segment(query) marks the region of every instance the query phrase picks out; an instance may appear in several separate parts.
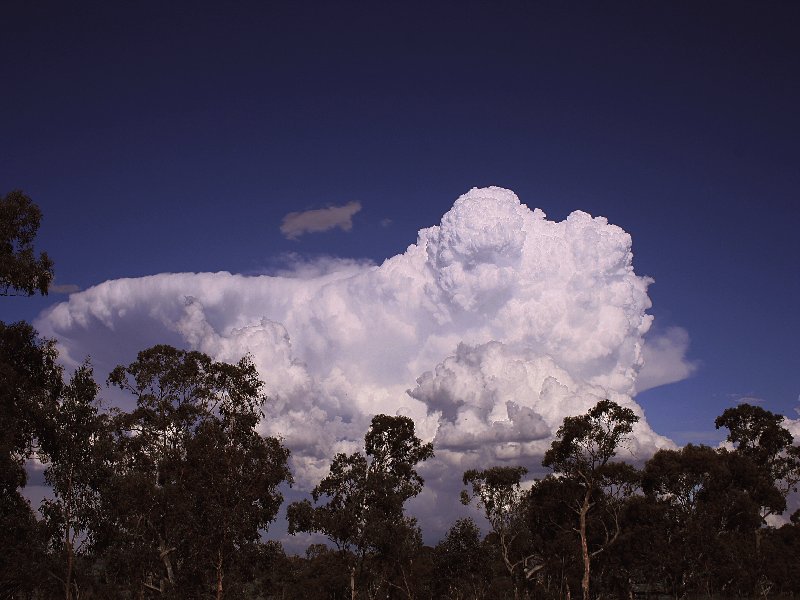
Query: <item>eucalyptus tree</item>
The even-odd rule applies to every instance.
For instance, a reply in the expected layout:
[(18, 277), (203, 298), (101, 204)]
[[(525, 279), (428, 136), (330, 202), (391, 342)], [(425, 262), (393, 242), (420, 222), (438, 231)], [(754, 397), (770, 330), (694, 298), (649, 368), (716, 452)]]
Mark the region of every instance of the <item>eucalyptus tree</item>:
[[(45, 416), (50, 413), (62, 384), (62, 372), (56, 361), (57, 353), (54, 341), (42, 339), (30, 324), (21, 322), (11, 324), (0, 321), (0, 597), (30, 594), (38, 582), (44, 536), (27, 500), (19, 491), (28, 482), (24, 464), (36, 453)], [(41, 211), (22, 191), (13, 191), (0, 198), (0, 296), (46, 294), (53, 277), (52, 263), (45, 253), (36, 256), (33, 245), (40, 223)]]
[(474, 500), (483, 512), (497, 538), (500, 557), (512, 581), (515, 597), (519, 597), (519, 587), (523, 580), (537, 571), (540, 567), (529, 563), (535, 555), (528, 552), (520, 538), (525, 536), (526, 531), (522, 509), (523, 490), (521, 488), (521, 481), (528, 469), (520, 466), (498, 466), (483, 470), (467, 470), (463, 476), (463, 484), (472, 488), (461, 491), (461, 503), (467, 505)]
[(249, 356), (234, 364), (216, 362), (203, 353), (159, 345), (140, 352), (133, 364), (116, 367), (109, 376), (108, 383), (130, 393), (136, 400), (136, 407), (130, 412), (116, 416), (114, 466), (117, 472), (106, 489), (103, 516), (97, 538), (108, 549), (107, 556), (116, 558), (116, 576), (138, 591), (146, 591), (165, 597), (211, 594), (219, 599), (225, 593), (224, 581), (232, 582), (231, 574), (242, 566), (236, 557), (243, 557), (276, 515), (283, 498), (277, 486), (292, 479), (287, 467), (288, 451), (275, 439), (262, 437), (254, 430), (262, 414), (262, 383)]
[(676, 595), (698, 590), (751, 595), (756, 593), (765, 566), (758, 548), (764, 521), (762, 514), (765, 508), (779, 509), (785, 501), (781, 492), (754, 461), (738, 451), (690, 444), (678, 450), (659, 450), (645, 465), (643, 476), (643, 491), (665, 515), (665, 530), (670, 543), (657, 553), (660, 558), (652, 570), (660, 570)]
[(735, 447), (735, 451), (753, 462), (759, 470), (763, 479), (761, 492), (766, 492), (771, 486), (780, 494), (781, 500), (776, 500), (773, 494), (762, 495), (762, 518), (783, 512), (786, 507), (785, 499), (790, 492), (797, 491), (797, 486), (800, 481), (800, 447), (793, 445), (793, 435), (782, 425), (784, 417), (759, 407), (744, 403), (735, 407), (726, 409), (714, 422), (717, 429), (724, 427), (729, 430), (727, 441)]
[(453, 600), (476, 600), (486, 597), (491, 577), (489, 557), (482, 542), (480, 528), (469, 518), (463, 518), (456, 521), (447, 532), (445, 537), (434, 549), (434, 589), (438, 592), (437, 597), (446, 598)]
[[(410, 587), (403, 564), (409, 549), (419, 545), (419, 531), (415, 521), (404, 516), (404, 503), (421, 492), (424, 482), (416, 470), (418, 464), (433, 456), (432, 443), (425, 444), (416, 436), (413, 420), (403, 416), (375, 415), (365, 438), (365, 453), (357, 452), (349, 455), (341, 453), (334, 457), (329, 472), (312, 491), (313, 504), (308, 500), (292, 503), (287, 510), (290, 533), (317, 532), (327, 536), (349, 563), (351, 598), (357, 597), (357, 580), (362, 578), (368, 560), (381, 565), (383, 572), (377, 583), (400, 587), (408, 592)], [(394, 583), (385, 567), (393, 567), (400, 572), (400, 583)]]
[(69, 383), (64, 387), (52, 412), (48, 417), (41, 445), (41, 459), (46, 463), (45, 478), (53, 493), (53, 498), (44, 501), (40, 509), (48, 527), (51, 545), (57, 555), (63, 556), (60, 574), (53, 574), (61, 582), (66, 600), (80, 597), (79, 587), (74, 577), (75, 553), (80, 553), (92, 542), (88, 535), (98, 516), (101, 488), (109, 473), (110, 432), (107, 415), (100, 413), (97, 399), (98, 387), (94, 380), (91, 367), (87, 361), (76, 370)]
[(530, 544), (539, 571), (535, 573), (534, 584), (542, 589), (546, 597), (570, 598), (573, 590), (578, 589), (580, 580), (580, 570), (575, 559), (580, 555), (580, 544), (575, 535), (574, 507), (582, 495), (583, 490), (579, 484), (572, 479), (548, 475), (534, 483), (523, 499), (523, 508), (526, 527), (531, 536)]
[[(178, 545), (186, 562), (183, 577), (183, 590), (199, 582), (212, 591), (217, 600), (225, 594), (241, 597), (244, 583), (253, 579), (257, 573), (248, 567), (256, 565), (247, 557), (259, 555), (261, 537), (275, 518), (284, 498), (278, 489), (282, 483), (292, 483), (292, 476), (287, 465), (289, 452), (275, 437), (263, 438), (255, 429), (261, 414), (254, 405), (222, 406), (217, 418), (206, 418), (188, 441), (186, 449), (186, 474), (184, 489), (191, 502), (188, 512), (190, 519), (190, 533)], [(235, 366), (225, 365), (226, 370), (234, 370)]]
[(38, 564), (43, 552), (43, 534), (27, 500), (20, 491), (27, 483), (26, 461), (38, 451), (44, 417), (52, 411), (61, 387), (61, 370), (56, 361), (57, 353), (53, 342), (41, 339), (32, 326), (23, 322), (7, 324), (0, 321), (0, 594), (19, 594), (34, 588), (38, 582), (40, 569)]
[(607, 399), (600, 401), (584, 415), (566, 417), (549, 449), (545, 454), (542, 464), (556, 473), (577, 483), (582, 492), (572, 507), (577, 517), (577, 530), (580, 541), (583, 570), (581, 585), (584, 600), (590, 600), (590, 579), (592, 558), (604, 550), (615, 541), (619, 533), (618, 520), (599, 546), (593, 549), (589, 549), (588, 526), (589, 513), (596, 507), (595, 495), (604, 488), (615, 488), (621, 493), (630, 490), (634, 473), (630, 470), (610, 462), (639, 419), (632, 410)]
[(23, 295), (30, 296), (37, 292), (46, 295), (53, 277), (53, 265), (46, 253), (40, 253), (37, 258), (33, 245), (41, 220), (41, 211), (24, 192), (15, 189), (4, 196), (0, 196), (0, 296)]

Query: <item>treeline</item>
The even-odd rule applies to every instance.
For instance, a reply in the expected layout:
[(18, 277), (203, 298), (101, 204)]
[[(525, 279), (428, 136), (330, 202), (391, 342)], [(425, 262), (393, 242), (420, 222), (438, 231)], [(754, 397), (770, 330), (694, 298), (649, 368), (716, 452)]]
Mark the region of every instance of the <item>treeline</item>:
[[(615, 460), (638, 419), (631, 410), (604, 399), (584, 415), (566, 417), (542, 463), (553, 473), (530, 483), (525, 466), (502, 466), (464, 472), (461, 500), (482, 510), (491, 531), (486, 537), (471, 519), (456, 520), (436, 547), (424, 546), (418, 522), (406, 514), (405, 504), (424, 489), (417, 465), (433, 457), (434, 447), (419, 440), (409, 418), (375, 415), (364, 439), (364, 452), (337, 455), (307, 500), (291, 503), (286, 510), (290, 533), (316, 533), (329, 544), (312, 544), (303, 556), (287, 556), (280, 544), (263, 539), (283, 503), (282, 488), (292, 483), (288, 451), (279, 440), (258, 433), (264, 399), (258, 373), (247, 356), (236, 364), (220, 363), (201, 353), (160, 345), (140, 352), (134, 362), (114, 368), (106, 383), (130, 396), (130, 410), (99, 406), (99, 389), (88, 361), (65, 380), (53, 341), (41, 339), (29, 323), (0, 324), (0, 598), (28, 599), (159, 598), (324, 599), (427, 598), (474, 599), (483, 598), (790, 597), (800, 592), (800, 522), (770, 527), (770, 518), (785, 513), (787, 497), (800, 479), (800, 452), (777, 414), (745, 404), (726, 410), (714, 424), (729, 431), (726, 449), (689, 445), (679, 450), (661, 450), (639, 467)], [(41, 214), (26, 195), (15, 191), (0, 200), (0, 294), (46, 293), (52, 278), (52, 262), (32, 249)], [(23, 495), (27, 460), (40, 460), (53, 495), (35, 512)]]

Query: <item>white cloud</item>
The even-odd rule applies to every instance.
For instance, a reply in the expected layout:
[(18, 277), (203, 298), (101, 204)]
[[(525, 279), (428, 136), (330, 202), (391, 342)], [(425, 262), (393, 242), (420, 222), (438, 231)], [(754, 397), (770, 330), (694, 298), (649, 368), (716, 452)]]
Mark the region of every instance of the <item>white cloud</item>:
[[(333, 453), (359, 449), (372, 415), (381, 413), (412, 416), (422, 437), (434, 441), (437, 457), (422, 469), (427, 482), (426, 498), (436, 498), (436, 512), (458, 515), (457, 489), (463, 469), (500, 463), (521, 464), (540, 472), (540, 458), (565, 416), (584, 412), (600, 398), (610, 398), (644, 415), (632, 397), (645, 359), (661, 381), (677, 376), (682, 359), (680, 336), (673, 332), (647, 352), (643, 340), (651, 324), (648, 280), (633, 272), (630, 235), (602, 218), (575, 211), (563, 222), (548, 221), (541, 210), (530, 210), (508, 189), (475, 189), (458, 199), (439, 225), (420, 231), (415, 245), (378, 265), (331, 261), (318, 270), (298, 266), (298, 273), (248, 277), (227, 273), (173, 274), (109, 281), (76, 294), (42, 314), (35, 324), (45, 336), (58, 338), (65, 360), (74, 364), (91, 354), (99, 376), (117, 364), (132, 361), (137, 351), (155, 343), (171, 343), (199, 349), (221, 360), (235, 360), (250, 351), (272, 397), (261, 427), (265, 433), (281, 436), (292, 451), (292, 466), (300, 489), (309, 489), (325, 474)], [(630, 448), (640, 459), (672, 443), (640, 421)], [(419, 499), (414, 505), (425, 531), (435, 538), (442, 524)]]
[(359, 202), (350, 202), (342, 206), (332, 206), (327, 208), (310, 210), (299, 212), (291, 212), (284, 217), (280, 229), (283, 235), (289, 239), (294, 239), (306, 233), (323, 232), (337, 227), (349, 232), (352, 228), (352, 217), (363, 208)]

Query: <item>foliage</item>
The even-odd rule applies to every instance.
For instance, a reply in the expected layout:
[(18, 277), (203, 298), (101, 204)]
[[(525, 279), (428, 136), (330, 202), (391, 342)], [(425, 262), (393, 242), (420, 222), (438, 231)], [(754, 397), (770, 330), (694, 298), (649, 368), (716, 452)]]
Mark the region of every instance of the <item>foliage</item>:
[(25, 295), (30, 296), (37, 292), (45, 296), (53, 277), (53, 265), (46, 253), (41, 253), (37, 258), (34, 250), (33, 243), (39, 228), (41, 217), (41, 211), (25, 193), (15, 189), (4, 196), (0, 196), (0, 295)]
[(40, 509), (47, 525), (52, 550), (54, 554), (63, 556), (62, 567), (54, 569), (60, 575), (54, 575), (62, 584), (66, 598), (80, 597), (80, 586), (73, 577), (76, 555), (81, 553), (93, 522), (97, 519), (100, 499), (99, 494), (103, 481), (108, 475), (106, 456), (109, 450), (109, 430), (106, 416), (99, 414), (96, 398), (98, 387), (94, 380), (91, 367), (87, 362), (77, 369), (70, 381), (63, 389), (53, 413), (48, 417), (43, 438), (40, 458), (48, 465), (45, 471), (45, 479), (52, 489), (54, 498), (45, 500)]
[(416, 470), (417, 464), (433, 456), (432, 444), (423, 444), (415, 434), (413, 420), (402, 416), (376, 415), (365, 437), (365, 453), (339, 454), (334, 457), (329, 473), (312, 491), (313, 504), (307, 500), (294, 503), (287, 508), (289, 532), (316, 532), (324, 534), (336, 545), (351, 574), (351, 591), (354, 596), (356, 586), (368, 590), (386, 586), (409, 587), (406, 566), (410, 554), (421, 546), (419, 531), (414, 520), (404, 517), (404, 503), (422, 490), (423, 480)]
[(53, 341), (40, 339), (32, 326), (23, 322), (7, 324), (0, 321), (0, 462), (0, 486), (11, 489), (24, 485), (26, 479), (22, 465), (35, 449), (46, 415), (52, 412), (61, 387), (61, 370), (56, 361), (57, 353)]
[(493, 467), (482, 471), (474, 470), (467, 470), (463, 476), (463, 484), (471, 486), (471, 493), (466, 490), (461, 491), (461, 502), (467, 506), (474, 498), (492, 527), (492, 531), (496, 535), (499, 554), (511, 580), (515, 596), (519, 594), (520, 579), (525, 577), (524, 570), (536, 569), (528, 564), (534, 556), (520, 551), (519, 537), (524, 535), (526, 531), (520, 519), (522, 513), (520, 509), (523, 495), (521, 488), (521, 479), (528, 472), (526, 467)]
[(608, 399), (600, 401), (584, 415), (566, 417), (550, 448), (545, 454), (542, 464), (553, 469), (553, 471), (579, 480), (586, 486), (594, 486), (603, 475), (603, 470), (610, 459), (614, 457), (620, 445), (631, 432), (638, 418), (631, 409), (622, 407)]
[(580, 538), (583, 567), (583, 575), (581, 586), (584, 600), (590, 600), (590, 578), (592, 558), (603, 551), (616, 541), (620, 531), (618, 513), (618, 502), (603, 502), (604, 509), (609, 510), (613, 520), (611, 528), (607, 528), (600, 544), (590, 551), (588, 523), (590, 512), (598, 507), (597, 492), (604, 488), (616, 489), (619, 494), (631, 491), (636, 476), (631, 470), (612, 465), (609, 461), (614, 457), (618, 448), (632, 431), (638, 418), (631, 410), (606, 399), (599, 402), (584, 415), (565, 418), (550, 449), (545, 453), (543, 465), (552, 468), (554, 472), (572, 480), (581, 487), (582, 493), (580, 499), (576, 499), (573, 506), (578, 521), (576, 530)]
[[(726, 409), (715, 421), (715, 425), (718, 429), (724, 427), (730, 430), (726, 440), (735, 446), (736, 453), (752, 461), (758, 468), (763, 477), (762, 488), (772, 486), (776, 488), (784, 499), (790, 491), (797, 491), (797, 485), (800, 480), (800, 447), (794, 446), (792, 435), (782, 425), (784, 417), (758, 407), (744, 403), (735, 407)], [(779, 514), (786, 508), (785, 501), (776, 500), (773, 496), (771, 502), (762, 502), (762, 517), (772, 514)]]
[[(35, 517), (28, 502), (19, 491), (27, 482), (26, 461), (36, 455), (46, 419), (51, 412), (61, 388), (61, 370), (56, 361), (55, 342), (41, 339), (33, 327), (23, 322), (8, 324), (0, 321), (0, 598), (25, 597), (44, 587), (41, 581), (41, 571), (47, 560), (45, 530)], [(15, 191), (0, 199), (0, 295), (20, 293), (31, 295), (36, 291), (46, 294), (52, 275), (52, 265), (45, 254), (35, 259), (32, 246), (40, 220), (40, 210), (21, 192)]]
[(436, 597), (462, 600), (485, 597), (491, 577), (489, 560), (490, 556), (481, 541), (480, 529), (469, 517), (456, 521), (448, 531), (445, 537), (435, 548), (434, 561), (434, 569), (436, 573)]
[(56, 351), (53, 343), (39, 338), (35, 330), (27, 323), (6, 324), (0, 321), (0, 597), (25, 594), (39, 585), (41, 562), (45, 554), (45, 537), (43, 529), (36, 519), (27, 500), (23, 498), (20, 490), (27, 482), (25, 463), (37, 451), (46, 416), (53, 410), (61, 385), (61, 370), (56, 363)]
[(140, 352), (135, 363), (113, 369), (108, 382), (131, 393), (137, 400), (133, 412), (119, 414), (115, 421), (115, 446), (112, 461), (115, 472), (103, 493), (103, 519), (93, 533), (98, 549), (114, 559), (113, 577), (132, 592), (152, 591), (163, 597), (212, 594), (219, 599), (230, 589), (235, 594), (251, 575), (245, 567), (248, 555), (258, 551), (254, 546), (276, 515), (283, 498), (277, 486), (292, 479), (287, 467), (288, 451), (274, 438), (263, 438), (254, 430), (262, 413), (261, 380), (248, 356), (235, 365), (215, 362), (205, 354), (180, 350), (162, 345)]

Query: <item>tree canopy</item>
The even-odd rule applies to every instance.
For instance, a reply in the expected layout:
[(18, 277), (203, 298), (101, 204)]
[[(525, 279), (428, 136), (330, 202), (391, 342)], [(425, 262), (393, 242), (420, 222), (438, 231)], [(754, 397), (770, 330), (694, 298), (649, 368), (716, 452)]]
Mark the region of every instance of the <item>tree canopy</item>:
[[(425, 444), (416, 436), (413, 421), (403, 416), (375, 415), (365, 438), (365, 453), (338, 454), (334, 457), (329, 473), (311, 492), (316, 507), (307, 500), (291, 504), (287, 510), (290, 532), (316, 532), (327, 536), (338, 548), (351, 573), (351, 597), (356, 597), (357, 587), (378, 589), (384, 586), (399, 586), (408, 584), (404, 563), (421, 543), (416, 522), (404, 516), (404, 503), (422, 490), (423, 480), (416, 470), (417, 464), (433, 456), (432, 443)], [(371, 570), (376, 578), (366, 579), (365, 563), (380, 563), (380, 568)]]
[(37, 257), (33, 244), (40, 225), (41, 211), (24, 192), (15, 189), (4, 196), (0, 196), (0, 295), (25, 295), (30, 296), (37, 292), (46, 295), (53, 278), (53, 263), (46, 253), (42, 252)]

